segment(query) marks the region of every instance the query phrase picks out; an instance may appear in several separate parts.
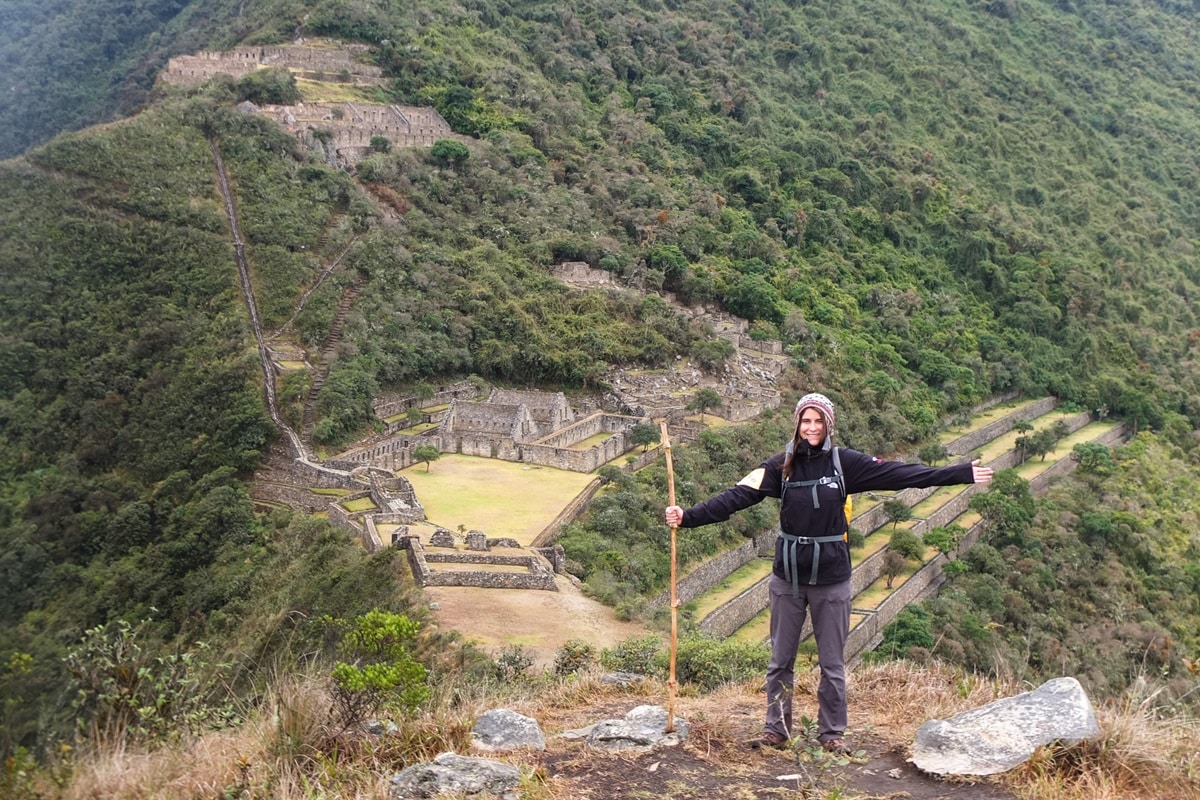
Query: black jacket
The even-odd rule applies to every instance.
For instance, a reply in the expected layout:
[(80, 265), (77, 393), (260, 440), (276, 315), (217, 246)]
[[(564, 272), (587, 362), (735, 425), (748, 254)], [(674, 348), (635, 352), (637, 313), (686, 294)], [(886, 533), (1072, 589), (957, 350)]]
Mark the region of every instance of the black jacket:
[[(968, 462), (935, 469), (919, 464), (882, 460), (842, 447), (839, 454), (847, 494), (876, 490), (890, 490), (973, 483), (973, 471)], [(684, 511), (681, 527), (691, 528), (727, 520), (736, 512), (760, 502), (767, 497), (781, 498), (782, 474), (785, 454), (781, 452), (772, 456), (734, 486)], [(780, 509), (780, 525), (783, 532), (794, 536), (819, 537), (840, 535), (846, 531), (841, 488), (834, 484), (817, 486), (819, 508), (814, 506), (812, 489), (790, 487)], [(852, 570), (848, 545), (844, 540), (821, 545), (817, 584), (826, 585), (849, 580)], [(808, 458), (796, 457), (791, 481), (812, 480), (834, 474), (830, 451), (820, 451)], [(783, 539), (777, 539), (773, 570), (781, 579), (786, 577), (783, 561)], [(798, 546), (798, 564), (807, 565), (812, 559), (812, 544)]]

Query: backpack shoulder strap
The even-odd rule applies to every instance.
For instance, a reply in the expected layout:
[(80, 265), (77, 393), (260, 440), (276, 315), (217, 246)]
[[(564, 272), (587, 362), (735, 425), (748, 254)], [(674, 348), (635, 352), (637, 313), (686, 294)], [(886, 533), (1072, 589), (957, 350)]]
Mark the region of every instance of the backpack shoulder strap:
[(840, 459), (840, 449), (837, 445), (832, 448), (832, 459), (834, 470), (834, 474), (838, 482), (844, 500), (848, 496)]

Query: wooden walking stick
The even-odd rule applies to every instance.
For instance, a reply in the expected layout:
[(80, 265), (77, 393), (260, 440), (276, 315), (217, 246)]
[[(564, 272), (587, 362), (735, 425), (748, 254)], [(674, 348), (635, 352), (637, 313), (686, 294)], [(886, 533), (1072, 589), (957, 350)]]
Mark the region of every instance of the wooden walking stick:
[[(664, 733), (674, 732), (674, 704), (677, 684), (676, 677), (677, 629), (677, 615), (676, 542), (677, 526), (673, 525), (670, 528), (670, 592), (671, 630), (669, 667), (667, 721)], [(673, 507), (676, 503), (671, 448), (666, 421), (659, 423), (666, 463), (668, 490), (668, 505)]]

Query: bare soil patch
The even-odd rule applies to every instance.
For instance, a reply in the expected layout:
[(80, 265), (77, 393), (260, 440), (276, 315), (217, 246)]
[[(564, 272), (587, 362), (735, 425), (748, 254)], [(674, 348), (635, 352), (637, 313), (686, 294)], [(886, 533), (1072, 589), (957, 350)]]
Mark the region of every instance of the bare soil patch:
[(424, 592), (436, 605), (435, 616), (441, 628), (460, 632), (464, 638), (495, 654), (507, 645), (520, 645), (527, 649), (541, 668), (553, 665), (557, 649), (566, 641), (576, 639), (589, 643), (597, 649), (609, 648), (628, 638), (647, 635), (647, 629), (637, 623), (618, 620), (613, 609), (586, 597), (570, 579), (558, 575), (559, 592), (512, 589), (484, 589), (469, 587), (427, 587)]
[[(850, 732), (846, 742), (863, 753), (850, 763), (821, 769), (804, 756), (803, 745), (797, 750), (752, 750), (741, 743), (761, 731), (763, 697), (749, 685), (724, 690), (712, 695), (677, 698), (676, 715), (688, 721), (692, 730), (685, 744), (645, 754), (607, 754), (588, 749), (583, 741), (559, 738), (556, 733), (622, 715), (642, 702), (666, 705), (666, 697), (608, 697), (585, 708), (564, 709), (549, 723), (547, 749), (539, 759), (553, 796), (585, 800), (627, 800), (634, 798), (773, 800), (826, 797), (840, 788), (841, 796), (861, 800), (1014, 800), (1014, 793), (997, 781), (966, 782), (950, 781), (927, 775), (908, 763), (905, 744), (889, 731)], [(589, 715), (586, 719), (577, 716), (582, 710)]]

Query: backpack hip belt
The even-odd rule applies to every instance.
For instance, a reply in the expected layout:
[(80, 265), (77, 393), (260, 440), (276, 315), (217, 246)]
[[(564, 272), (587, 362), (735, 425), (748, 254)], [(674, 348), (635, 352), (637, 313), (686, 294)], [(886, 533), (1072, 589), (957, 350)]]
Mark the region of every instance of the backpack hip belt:
[(845, 534), (833, 536), (816, 537), (796, 536), (780, 532), (779, 536), (783, 540), (782, 551), (785, 578), (791, 583), (794, 597), (799, 595), (799, 565), (797, 561), (797, 552), (798, 546), (811, 544), (813, 548), (810, 576), (808, 582), (809, 586), (816, 584), (821, 548), (821, 544), (845, 541)]

